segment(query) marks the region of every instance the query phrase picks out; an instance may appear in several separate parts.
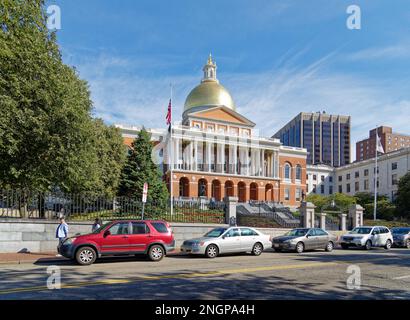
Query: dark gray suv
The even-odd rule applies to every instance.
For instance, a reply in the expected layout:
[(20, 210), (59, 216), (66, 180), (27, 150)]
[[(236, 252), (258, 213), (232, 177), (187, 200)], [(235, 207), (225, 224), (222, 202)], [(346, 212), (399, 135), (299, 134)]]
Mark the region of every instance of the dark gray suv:
[(393, 246), (398, 247), (404, 247), (410, 249), (410, 227), (396, 227), (391, 229), (391, 230), (393, 237)]

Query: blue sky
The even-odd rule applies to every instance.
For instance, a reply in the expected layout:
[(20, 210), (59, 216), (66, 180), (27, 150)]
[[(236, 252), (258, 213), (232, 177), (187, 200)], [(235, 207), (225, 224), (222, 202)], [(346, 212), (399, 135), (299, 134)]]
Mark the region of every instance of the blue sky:
[[(180, 119), (185, 98), (193, 87), (198, 84), (202, 75), (201, 69), (211, 51), (218, 65), (218, 78), (231, 93), (240, 112), (255, 122), (262, 135), (269, 136), (299, 112), (324, 110), (328, 113), (352, 115), (352, 148), (357, 140), (367, 137), (367, 131), (377, 125), (391, 125), (396, 131), (410, 134), (410, 2), (406, 0), (371, 0), (367, 1), (321, 0), (263, 0), (202, 1), (182, 0), (167, 1), (119, 0), (55, 0), (47, 3), (60, 5), (62, 17), (62, 29), (57, 32), (65, 62), (76, 67), (81, 77), (89, 82), (95, 109), (94, 113), (109, 123), (164, 127), (170, 82), (174, 84), (174, 120)], [(346, 27), (347, 7), (352, 4), (360, 5), (362, 13), (362, 30), (350, 30)]]

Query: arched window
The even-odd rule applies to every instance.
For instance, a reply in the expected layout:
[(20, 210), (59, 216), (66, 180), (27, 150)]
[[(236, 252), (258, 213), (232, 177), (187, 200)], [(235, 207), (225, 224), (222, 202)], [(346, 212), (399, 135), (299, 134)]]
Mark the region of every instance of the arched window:
[(295, 172), (296, 177), (295, 178), (300, 181), (302, 176), (302, 169), (300, 165), (297, 165), (296, 168), (296, 174)]
[(289, 163), (286, 163), (284, 167), (284, 179), (292, 180), (291, 179), (291, 167)]

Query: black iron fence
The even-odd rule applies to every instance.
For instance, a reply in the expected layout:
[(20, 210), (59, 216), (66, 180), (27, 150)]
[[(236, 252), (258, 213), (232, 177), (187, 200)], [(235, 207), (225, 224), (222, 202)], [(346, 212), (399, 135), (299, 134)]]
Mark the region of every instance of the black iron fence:
[[(58, 192), (41, 192), (29, 190), (0, 190), (0, 218), (10, 218), (43, 219), (53, 220), (63, 216), (68, 220), (75, 221), (91, 221), (97, 218), (105, 220), (124, 219), (142, 219), (143, 205), (140, 197), (109, 197), (92, 194), (69, 194)], [(144, 218), (149, 219), (162, 219), (171, 222), (216, 223), (221, 224), (225, 222), (225, 210), (226, 206), (224, 202), (219, 202), (203, 199), (185, 199), (179, 198), (165, 203), (151, 202), (144, 203)]]

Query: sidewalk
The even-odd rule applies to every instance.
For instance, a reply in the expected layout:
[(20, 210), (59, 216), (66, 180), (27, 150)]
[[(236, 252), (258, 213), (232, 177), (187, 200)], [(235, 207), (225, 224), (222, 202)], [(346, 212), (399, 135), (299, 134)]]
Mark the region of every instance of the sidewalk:
[(47, 261), (51, 262), (52, 261), (63, 261), (66, 259), (63, 257), (56, 257), (56, 253), (52, 253), (50, 252), (48, 253), (0, 253), (0, 265), (5, 264), (16, 264), (33, 263), (41, 259), (42, 262)]

